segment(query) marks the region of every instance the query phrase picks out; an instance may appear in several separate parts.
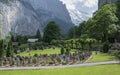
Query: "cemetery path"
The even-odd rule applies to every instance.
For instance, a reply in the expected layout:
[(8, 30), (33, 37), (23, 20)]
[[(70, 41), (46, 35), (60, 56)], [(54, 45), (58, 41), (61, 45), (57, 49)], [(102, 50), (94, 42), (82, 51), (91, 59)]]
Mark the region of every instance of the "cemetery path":
[(89, 63), (77, 64), (69, 65), (65, 65), (51, 66), (43, 66), (29, 67), (0, 67), (0, 70), (25, 70), (38, 69), (48, 69), (61, 68), (68, 68), (79, 67), (92, 66), (100, 65), (111, 64), (116, 64), (120, 63), (120, 61), (107, 61), (105, 62), (101, 62)]
[(90, 61), (88, 60), (91, 60), (93, 57), (93, 55), (92, 55), (84, 62), (82, 63), (86, 63)]

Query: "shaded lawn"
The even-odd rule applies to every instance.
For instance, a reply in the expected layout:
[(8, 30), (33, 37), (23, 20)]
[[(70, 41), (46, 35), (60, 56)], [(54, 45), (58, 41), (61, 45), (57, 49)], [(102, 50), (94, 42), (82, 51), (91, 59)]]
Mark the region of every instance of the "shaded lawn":
[(4, 71), (0, 71), (0, 75), (120, 75), (120, 64), (113, 64), (111, 65), (107, 65), (93, 66), (87, 67), (73, 68), (68, 68), (54, 69), (48, 69), (34, 70), (13, 70), (9, 71), (11, 70)]

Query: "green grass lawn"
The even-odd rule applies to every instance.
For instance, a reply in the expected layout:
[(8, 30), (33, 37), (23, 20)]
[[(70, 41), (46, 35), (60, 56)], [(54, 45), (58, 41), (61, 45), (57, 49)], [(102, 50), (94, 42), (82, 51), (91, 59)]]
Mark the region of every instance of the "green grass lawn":
[(54, 69), (48, 69), (34, 70), (14, 70), (0, 71), (0, 75), (120, 75), (120, 64), (114, 64), (110, 65), (106, 65), (94, 66), (87, 67), (73, 68), (68, 68)]
[[(35, 54), (49, 54), (47, 55), (52, 54), (59, 54), (60, 52), (60, 48), (54, 48), (56, 49), (51, 48), (50, 49), (40, 50), (34, 50), (30, 51), (30, 55), (33, 56)], [(29, 56), (29, 52), (25, 51), (25, 52), (20, 53), (21, 56)]]
[[(42, 50), (34, 50), (30, 51), (30, 55), (33, 56), (35, 54), (39, 54), (37, 55), (42, 54), (49, 54), (47, 55), (54, 54), (60, 54), (60, 52), (61, 48), (57, 48), (57, 46), (54, 50), (53, 48)], [(25, 52), (20, 53), (21, 56), (29, 56), (29, 52), (25, 51)], [(73, 53), (77, 50), (72, 49), (74, 50), (69, 51), (72, 53)]]
[(112, 56), (106, 53), (101, 53), (96, 55), (94, 51), (93, 53), (93, 55), (92, 59), (91, 59), (87, 62), (98, 62), (107, 61), (116, 60), (115, 56)]

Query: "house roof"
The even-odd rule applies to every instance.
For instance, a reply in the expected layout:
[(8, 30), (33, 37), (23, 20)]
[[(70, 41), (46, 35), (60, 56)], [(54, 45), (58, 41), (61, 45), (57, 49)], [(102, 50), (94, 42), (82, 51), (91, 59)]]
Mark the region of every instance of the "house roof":
[(12, 42), (13, 47), (14, 46), (19, 45), (19, 42)]
[(29, 39), (26, 41), (31, 42), (37, 42), (39, 40), (36, 38), (32, 38), (34, 39)]

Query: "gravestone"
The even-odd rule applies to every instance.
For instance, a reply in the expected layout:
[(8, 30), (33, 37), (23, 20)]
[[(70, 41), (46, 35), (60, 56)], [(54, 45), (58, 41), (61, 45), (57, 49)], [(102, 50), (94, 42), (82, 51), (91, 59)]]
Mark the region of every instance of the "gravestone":
[(14, 66), (15, 64), (15, 58), (10, 57), (10, 66)]
[(67, 59), (66, 63), (69, 64), (70, 60), (70, 56), (69, 55), (65, 58)]
[(4, 59), (0, 58), (0, 66), (3, 66), (3, 60)]
[(9, 57), (8, 56), (9, 66), (12, 66), (12, 59), (13, 58)]
[(61, 60), (62, 60), (60, 55), (57, 55), (57, 60), (59, 64), (61, 64)]
[(20, 61), (19, 57), (16, 57), (16, 66), (19, 66), (20, 65)]
[(3, 59), (3, 65), (6, 66), (7, 64), (7, 58), (5, 56)]
[(40, 57), (40, 63), (41, 65), (44, 64), (44, 56), (42, 54)]

